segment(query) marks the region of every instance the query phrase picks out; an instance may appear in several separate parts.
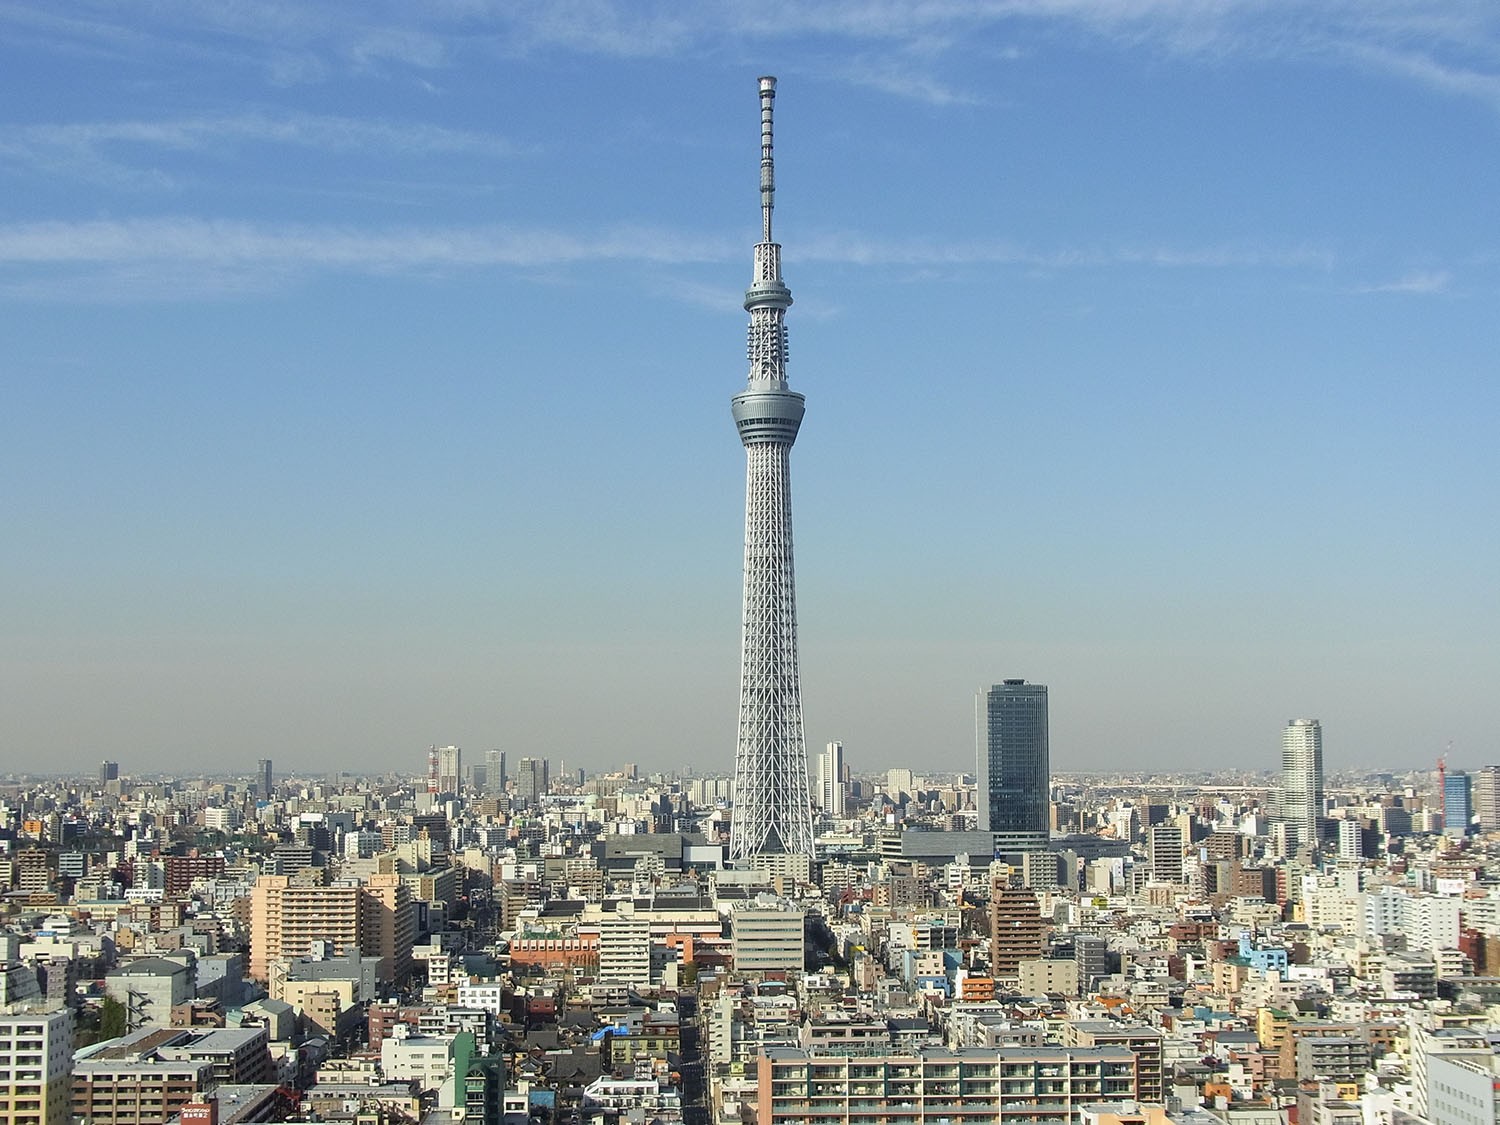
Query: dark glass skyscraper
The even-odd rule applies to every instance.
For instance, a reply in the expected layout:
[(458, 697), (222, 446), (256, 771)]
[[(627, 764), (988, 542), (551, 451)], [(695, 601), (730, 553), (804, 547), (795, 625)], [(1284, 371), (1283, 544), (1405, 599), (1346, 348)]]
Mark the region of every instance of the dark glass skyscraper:
[(996, 855), (1046, 849), (1049, 839), (1050, 759), (1049, 755), (1047, 687), (1017, 679), (1008, 679), (977, 695), (976, 718), (979, 830), (994, 833)]

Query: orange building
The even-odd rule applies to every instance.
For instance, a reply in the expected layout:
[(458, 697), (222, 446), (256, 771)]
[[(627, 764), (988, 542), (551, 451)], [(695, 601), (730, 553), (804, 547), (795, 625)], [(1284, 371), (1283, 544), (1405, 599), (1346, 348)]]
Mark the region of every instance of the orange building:
[(379, 874), (364, 882), (337, 883), (331, 886), (292, 884), (290, 876), (260, 876), (250, 894), (250, 944), (249, 977), (266, 983), (271, 961), (307, 956), (316, 941), (327, 942), (329, 955), (339, 956), (353, 949), (383, 962), (378, 972), (383, 980), (397, 980), (409, 973), (417, 918), (409, 889), (396, 874)]
[(513, 939), (510, 943), (509, 952), (512, 966), (538, 968), (552, 970), (567, 968), (576, 970), (585, 969), (597, 969), (599, 957), (599, 938), (596, 932), (570, 937), (534, 937)]

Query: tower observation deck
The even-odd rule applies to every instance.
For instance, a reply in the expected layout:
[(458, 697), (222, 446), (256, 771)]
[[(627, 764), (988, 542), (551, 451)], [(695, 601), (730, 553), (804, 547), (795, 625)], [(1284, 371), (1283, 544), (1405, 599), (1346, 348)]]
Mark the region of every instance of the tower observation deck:
[(754, 248), (754, 275), (743, 304), (750, 316), (748, 335), (749, 372), (746, 388), (731, 399), (732, 414), (747, 457), (741, 683), (730, 846), (731, 861), (763, 854), (812, 854), (812, 820), (799, 673), (790, 490), (789, 455), (804, 415), (804, 396), (789, 389), (786, 379), (787, 341), (785, 314), (793, 299), (781, 276), (781, 246), (773, 241), (772, 222), (775, 190), (772, 123), (776, 78), (759, 79), (761, 118), (760, 181), (762, 236)]

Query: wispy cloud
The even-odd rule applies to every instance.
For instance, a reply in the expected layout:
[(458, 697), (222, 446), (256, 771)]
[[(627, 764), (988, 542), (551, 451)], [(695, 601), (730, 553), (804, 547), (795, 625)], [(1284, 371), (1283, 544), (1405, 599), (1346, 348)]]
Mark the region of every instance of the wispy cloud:
[(982, 0), (787, 0), (752, 6), (720, 0), (684, 5), (673, 0), (435, 0), (420, 5), (384, 0), (337, 8), (276, 0), (227, 4), (213, 0), (159, 0), (146, 9), (105, 0), (80, 0), (64, 14), (35, 0), (0, 0), (0, 30), (11, 26), (46, 47), (134, 55), (156, 50), (222, 58), (260, 69), (274, 83), (321, 81), (341, 73), (435, 71), (476, 52), (518, 57), (548, 50), (626, 58), (672, 58), (688, 53), (757, 53), (790, 39), (834, 57), (859, 57), (863, 64), (824, 72), (901, 96), (942, 104), (970, 100), (950, 65), (957, 59), (992, 63), (998, 44), (1014, 49), (1070, 42), (1082, 34), (1122, 49), (1205, 59), (1270, 58), (1378, 70), (1450, 95), (1479, 98), (1500, 110), (1500, 5), (1474, 0)]
[(470, 154), (494, 157), (513, 155), (515, 149), (501, 137), (431, 125), (322, 115), (245, 113), (230, 115), (199, 115), (160, 120), (131, 120), (0, 127), (0, 158), (50, 171), (62, 171), (113, 182), (160, 183), (169, 177), (150, 163), (153, 153), (220, 152), (248, 145), (275, 145), (341, 153), (360, 152), (398, 156)]
[(263, 263), (378, 271), (406, 268), (557, 265), (583, 261), (613, 260), (682, 263), (725, 260), (730, 247), (726, 240), (689, 238), (669, 232), (623, 228), (593, 236), (545, 230), (517, 230), (499, 227), (366, 230), (326, 226), (279, 226), (186, 219), (124, 221), (48, 222), (0, 226), (0, 264), (51, 264), (164, 260), (208, 262), (224, 265)]
[[(668, 268), (735, 261), (745, 255), (739, 240), (669, 230), (622, 226), (591, 232), (497, 226), (364, 228), (322, 225), (282, 225), (183, 218), (160, 218), (123, 221), (47, 222), (0, 225), (0, 290), (13, 296), (109, 295), (114, 284), (129, 285), (119, 296), (136, 300), (188, 295), (215, 296), (267, 291), (319, 274), (439, 276), (463, 270), (506, 269), (520, 271), (565, 268), (595, 263), (632, 263)], [(1194, 247), (1124, 245), (1039, 249), (1001, 240), (966, 242), (895, 240), (847, 233), (803, 238), (796, 257), (804, 262), (867, 268), (889, 266), (939, 271), (973, 267), (1019, 267), (1049, 270), (1092, 268), (1326, 270), (1334, 264), (1330, 252), (1309, 248), (1259, 248), (1235, 245)], [(658, 286), (665, 294), (687, 302), (723, 306), (723, 292), (682, 279), (666, 279)]]
[(1285, 247), (1236, 243), (1192, 247), (1165, 244), (1114, 243), (1046, 250), (1002, 239), (980, 239), (957, 242), (902, 239), (877, 239), (857, 234), (842, 233), (806, 237), (800, 240), (796, 257), (802, 260), (874, 266), (936, 267), (978, 265), (1010, 265), (1044, 269), (1094, 268), (1124, 266), (1215, 269), (1258, 268), (1328, 270), (1337, 263), (1333, 251), (1305, 244)]
[(1451, 274), (1443, 269), (1430, 271), (1414, 271), (1392, 281), (1355, 287), (1352, 291), (1359, 294), (1411, 294), (1424, 295), (1441, 293), (1447, 291), (1452, 281)]

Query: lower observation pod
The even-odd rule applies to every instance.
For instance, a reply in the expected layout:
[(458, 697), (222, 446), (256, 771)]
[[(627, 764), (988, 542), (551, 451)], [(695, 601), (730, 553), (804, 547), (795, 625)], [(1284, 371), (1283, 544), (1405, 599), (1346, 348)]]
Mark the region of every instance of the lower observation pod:
[(747, 445), (762, 442), (783, 442), (789, 446), (795, 441), (805, 410), (803, 395), (787, 390), (748, 390), (733, 397), (731, 405), (734, 419), (742, 442)]

